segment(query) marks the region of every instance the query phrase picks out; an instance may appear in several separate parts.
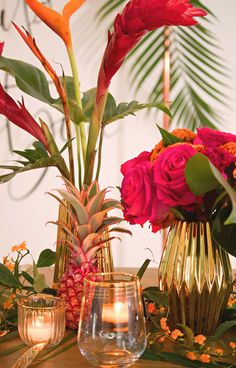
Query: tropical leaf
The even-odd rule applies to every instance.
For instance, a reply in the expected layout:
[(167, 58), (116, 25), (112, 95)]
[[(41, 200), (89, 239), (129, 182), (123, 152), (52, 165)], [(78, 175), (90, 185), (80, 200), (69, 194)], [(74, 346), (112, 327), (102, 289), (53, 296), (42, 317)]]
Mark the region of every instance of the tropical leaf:
[[(223, 116), (219, 111), (221, 107), (228, 105), (228, 99), (226, 95), (227, 85), (229, 79), (225, 62), (221, 57), (221, 49), (212, 29), (217, 21), (216, 17), (210, 9), (204, 5), (203, 1), (195, 0), (191, 0), (192, 4), (196, 6), (204, 9), (208, 12), (208, 16), (199, 21), (202, 23), (192, 27), (171, 27), (167, 33), (165, 28), (161, 28), (147, 34), (137, 46), (132, 50), (127, 59), (131, 84), (137, 93), (141, 88), (150, 89), (150, 85), (152, 85), (149, 97), (149, 102), (163, 101), (163, 59), (166, 51), (165, 46), (167, 37), (170, 41), (170, 53), (171, 57), (170, 82), (171, 95), (170, 93), (172, 119), (171, 124), (182, 126), (195, 130), (198, 126), (219, 127), (223, 122)], [(116, 12), (121, 10), (127, 2), (127, 0), (106, 0), (99, 10), (97, 15), (101, 21), (109, 16), (113, 16)], [(211, 107), (213, 104), (218, 106), (217, 110)]]
[[(41, 70), (28, 63), (18, 60), (7, 58), (0, 55), (0, 70), (4, 71), (13, 77), (18, 88), (25, 93), (55, 108), (61, 112), (64, 113), (63, 105), (62, 104), (60, 98), (56, 99), (52, 98), (49, 88), (49, 84), (45, 75)], [(87, 121), (86, 117), (80, 108), (79, 108), (74, 101), (74, 86), (72, 89), (71, 83), (71, 77), (65, 77), (66, 84), (69, 95), (68, 102), (70, 113), (71, 120), (77, 123), (83, 121)]]
[(55, 252), (50, 249), (45, 249), (40, 253), (39, 258), (37, 262), (37, 267), (47, 267), (51, 266), (55, 263), (56, 257), (56, 252)]
[(0, 175), (0, 184), (4, 183), (10, 180), (18, 174), (31, 170), (42, 168), (47, 168), (53, 166), (58, 168), (65, 164), (63, 159), (60, 154), (49, 157), (46, 151), (44, 150), (39, 142), (33, 143), (34, 149), (27, 149), (24, 151), (13, 151), (25, 159), (24, 161), (16, 161), (22, 166), (16, 165), (0, 165), (0, 169), (11, 170), (12, 172), (8, 174)]
[[(109, 92), (106, 104), (103, 117), (103, 122), (102, 120), (103, 125), (107, 125), (123, 118), (129, 115), (135, 115), (135, 113), (144, 109), (151, 108), (156, 108), (164, 112), (171, 117), (170, 112), (164, 104), (160, 102), (145, 103), (141, 103), (137, 101), (132, 101), (128, 103), (124, 102), (117, 105), (115, 99)], [(84, 92), (82, 100), (83, 110), (86, 117), (86, 121), (91, 119), (92, 114), (96, 96), (96, 88), (94, 88)]]
[(7, 286), (7, 287), (11, 287), (21, 289), (21, 284), (17, 278), (13, 274), (4, 264), (0, 263), (0, 284)]

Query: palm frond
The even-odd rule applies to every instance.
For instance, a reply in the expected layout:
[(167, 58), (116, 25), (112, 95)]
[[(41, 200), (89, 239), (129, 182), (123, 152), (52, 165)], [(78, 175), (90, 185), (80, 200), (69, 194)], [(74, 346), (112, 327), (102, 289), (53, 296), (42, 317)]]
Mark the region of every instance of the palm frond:
[[(228, 107), (229, 101), (227, 94), (229, 87), (228, 82), (230, 78), (226, 65), (226, 61), (221, 56), (222, 50), (213, 31), (217, 18), (214, 13), (199, 0), (192, 0), (193, 5), (205, 9), (208, 13), (208, 17), (203, 19), (201, 24), (191, 27), (172, 27), (170, 34), (171, 74), (170, 72), (171, 100), (172, 124), (187, 127), (193, 130), (201, 126), (218, 127), (223, 125), (223, 117), (220, 111), (222, 107)], [(147, 34), (128, 56), (126, 61), (130, 70), (130, 83), (137, 94), (142, 89), (148, 90), (150, 102), (154, 102), (163, 98), (163, 60), (165, 52), (165, 33), (163, 28)], [(102, 20), (122, 9), (127, 0), (106, 0), (102, 7), (98, 10), (98, 18)], [(217, 109), (212, 107), (217, 105)]]

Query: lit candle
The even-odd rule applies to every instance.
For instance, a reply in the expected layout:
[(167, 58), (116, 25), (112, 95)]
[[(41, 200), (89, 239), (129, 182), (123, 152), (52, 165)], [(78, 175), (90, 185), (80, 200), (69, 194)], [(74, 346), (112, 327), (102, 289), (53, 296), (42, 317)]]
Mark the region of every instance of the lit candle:
[(128, 306), (127, 302), (115, 302), (112, 304), (106, 304), (103, 306), (102, 317), (103, 322), (107, 322), (115, 324), (119, 324), (128, 323), (129, 315), (128, 310)]
[(31, 323), (29, 322), (27, 327), (28, 333), (28, 338), (35, 344), (43, 342), (47, 342), (51, 339), (53, 334), (52, 325), (49, 319), (42, 316), (38, 316), (37, 319), (33, 319)]

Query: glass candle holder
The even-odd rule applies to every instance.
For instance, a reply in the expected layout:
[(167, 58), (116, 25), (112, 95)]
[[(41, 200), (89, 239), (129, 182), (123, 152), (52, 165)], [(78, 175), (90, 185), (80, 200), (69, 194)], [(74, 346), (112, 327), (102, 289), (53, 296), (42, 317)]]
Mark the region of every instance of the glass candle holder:
[(62, 299), (52, 296), (39, 294), (39, 295), (24, 298), (18, 301), (18, 330), (21, 338), (29, 347), (41, 343), (46, 343), (47, 348), (57, 345), (63, 338), (65, 330), (65, 303)]
[(138, 277), (129, 274), (121, 273), (101, 273), (86, 278), (85, 277), (78, 333), (78, 346), (82, 354), (93, 365), (99, 367), (129, 367), (141, 356), (145, 349), (146, 345), (146, 334), (140, 284)]

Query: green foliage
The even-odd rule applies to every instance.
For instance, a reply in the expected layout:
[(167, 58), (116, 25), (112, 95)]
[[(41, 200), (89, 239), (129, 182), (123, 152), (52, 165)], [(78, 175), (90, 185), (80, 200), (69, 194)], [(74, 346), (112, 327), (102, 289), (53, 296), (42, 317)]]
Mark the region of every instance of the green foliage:
[(50, 249), (44, 249), (40, 254), (37, 263), (37, 267), (49, 267), (53, 265), (55, 263), (56, 259), (56, 252), (54, 252)]
[(183, 140), (175, 136), (159, 126), (158, 124), (157, 126), (161, 134), (163, 141), (165, 147), (169, 147), (168, 146), (176, 143), (183, 142)]
[[(50, 92), (49, 88), (49, 84), (45, 75), (41, 70), (28, 63), (18, 60), (16, 60), (0, 56), (0, 69), (11, 75), (15, 80), (17, 86), (21, 91), (55, 108), (64, 114), (63, 106), (60, 98), (56, 99), (52, 98)], [(68, 102), (71, 118), (71, 120), (77, 123), (86, 120), (86, 118), (82, 111), (75, 103), (74, 98), (70, 99), (69, 97)], [(70, 77), (65, 79), (68, 91), (74, 91), (71, 88), (71, 81)]]
[(143, 276), (151, 261), (150, 259), (146, 259), (140, 268), (137, 274), (137, 275), (139, 278), (141, 280)]
[[(211, 30), (213, 23), (216, 24), (216, 18), (210, 9), (205, 6), (203, 1), (193, 0), (191, 2), (198, 7), (204, 8), (208, 12), (208, 16), (200, 20), (200, 24), (192, 27), (171, 27), (169, 37), (165, 29), (161, 28), (147, 34), (137, 46), (132, 50), (127, 59), (130, 75), (131, 84), (137, 92), (152, 81), (153, 85), (149, 97), (149, 101), (154, 102), (158, 100), (163, 100), (163, 79), (162, 75), (164, 52), (165, 54), (165, 42), (168, 36), (171, 42), (170, 50), (171, 60), (171, 71), (170, 75), (171, 99), (172, 103), (171, 110), (173, 116), (172, 123), (177, 125), (186, 127), (193, 130), (200, 126), (205, 126), (214, 127), (222, 124), (224, 118), (219, 111), (222, 106), (227, 106), (228, 100), (225, 91), (229, 88), (224, 81), (228, 81), (227, 68), (223, 59), (219, 56), (221, 48), (214, 34)], [(121, 10), (128, 0), (106, 0), (98, 12), (99, 19), (103, 20)], [(218, 110), (212, 108), (213, 103), (219, 106)]]
[(185, 176), (188, 186), (195, 195), (201, 195), (219, 187), (221, 187), (227, 195), (222, 207), (217, 209), (216, 217), (212, 219), (212, 233), (215, 240), (222, 248), (232, 255), (236, 256), (236, 247), (233, 240), (236, 239), (236, 192), (224, 178), (214, 165), (211, 164), (207, 157), (199, 153), (188, 160), (185, 171)]
[(225, 333), (226, 332), (233, 327), (235, 327), (236, 325), (236, 320), (232, 321), (227, 321), (219, 325), (216, 330), (214, 334), (215, 339), (216, 338), (219, 338), (223, 336)]
[(151, 301), (155, 303), (156, 304), (164, 306), (168, 306), (168, 293), (166, 292), (162, 292), (158, 287), (152, 286), (153, 287), (148, 287), (143, 290), (143, 295), (146, 300), (147, 298), (147, 301)]
[(34, 149), (27, 149), (24, 151), (15, 150), (14, 152), (19, 155), (25, 159), (24, 161), (20, 160), (16, 161), (22, 166), (16, 165), (0, 165), (1, 169), (9, 170), (13, 171), (11, 173), (2, 175), (0, 177), (0, 184), (4, 183), (10, 180), (18, 174), (28, 171), (42, 168), (46, 168), (54, 166), (55, 167), (64, 167), (65, 163), (64, 160), (60, 154), (56, 155), (49, 156), (46, 151), (39, 142), (33, 143)]
[(16, 276), (7, 268), (4, 264), (0, 263), (0, 285), (6, 286), (12, 288), (16, 288), (21, 289), (22, 286), (20, 282)]
[[(154, 102), (150, 103), (141, 103), (137, 101), (132, 101), (128, 103), (124, 102), (120, 103), (117, 105), (115, 100), (113, 96), (108, 92), (108, 97), (106, 103), (102, 123), (105, 126), (123, 118), (129, 115), (133, 115), (137, 112), (147, 108), (156, 108), (164, 112), (168, 115), (171, 116), (170, 112), (167, 108), (163, 103)], [(96, 88), (94, 88), (84, 92), (82, 101), (84, 114), (86, 115), (86, 121), (90, 120), (92, 114), (96, 96)]]

